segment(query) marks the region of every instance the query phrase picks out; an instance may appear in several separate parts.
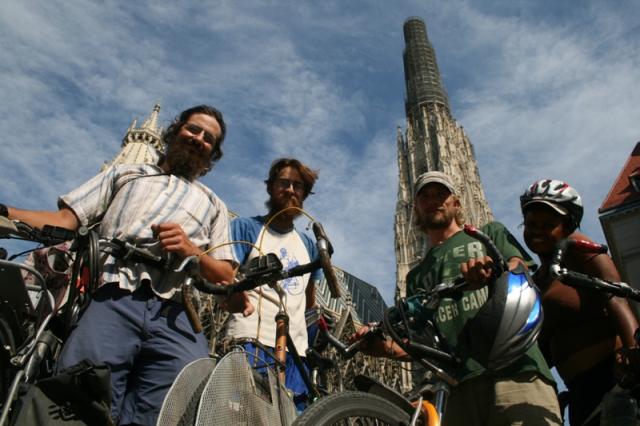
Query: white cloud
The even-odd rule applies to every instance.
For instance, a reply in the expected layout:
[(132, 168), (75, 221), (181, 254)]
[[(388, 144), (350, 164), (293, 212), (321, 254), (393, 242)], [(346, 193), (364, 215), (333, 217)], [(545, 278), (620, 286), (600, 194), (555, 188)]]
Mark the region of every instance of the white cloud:
[(273, 158), (293, 155), (321, 170), (316, 193), (306, 204), (310, 212), (324, 223), (336, 249), (336, 264), (379, 287), (389, 302), (394, 280), (393, 222), (396, 194), (395, 125), (403, 122), (402, 23), (412, 14), (424, 17), (450, 97), (454, 115), (465, 128), (475, 146), (483, 181), (495, 214), (512, 227), (519, 223), (517, 197), (529, 182), (540, 176), (559, 176), (580, 188), (590, 209), (586, 217), (587, 233), (597, 233), (595, 210), (638, 138), (640, 81), (637, 74), (639, 46), (636, 3), (626, 2), (620, 10), (596, 0), (560, 18), (526, 2), (506, 2), (498, 8), (493, 3), (458, 1), (444, 3), (403, 0), (391, 7), (385, 2), (218, 1), (177, 3), (108, 1), (100, 3), (42, 1), (0, 3), (0, 43), (4, 57), (0, 67), (0, 132), (3, 136), (0, 160), (0, 202), (33, 208), (52, 208), (56, 197), (94, 174), (103, 161), (112, 159), (132, 118), (144, 119), (156, 101), (161, 101), (164, 126), (180, 110), (204, 101), (221, 107), (230, 127), (222, 161), (205, 180), (241, 215), (263, 214), (266, 195), (262, 181)]
[(491, 38), (483, 37), (483, 43), (498, 49), (498, 62), (491, 65), (494, 78), (484, 79), (484, 83), (464, 89), (464, 109), (459, 116), (475, 145), (485, 186), (496, 215), (512, 226), (520, 222), (517, 197), (533, 179), (548, 177), (565, 179), (584, 193), (586, 216), (582, 227), (596, 238), (603, 239), (596, 217), (596, 211), (640, 135), (637, 123), (640, 116), (640, 77), (637, 72), (640, 44), (635, 37), (625, 37), (618, 12), (599, 8), (587, 23), (571, 27), (516, 20), (504, 20), (494, 17), (469, 15), (469, 25), (474, 33), (485, 33), (485, 25), (493, 28)]

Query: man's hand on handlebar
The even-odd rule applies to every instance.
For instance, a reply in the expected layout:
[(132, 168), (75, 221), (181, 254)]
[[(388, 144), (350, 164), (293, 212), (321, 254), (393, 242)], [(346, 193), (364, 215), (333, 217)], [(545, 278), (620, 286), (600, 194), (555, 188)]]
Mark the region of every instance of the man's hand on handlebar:
[(201, 254), (203, 250), (194, 244), (186, 234), (180, 225), (175, 223), (164, 223), (160, 224), (155, 224), (150, 227), (165, 251), (176, 254), (182, 258), (185, 258), (189, 256)]
[[(155, 224), (151, 226), (153, 232), (161, 244), (163, 249), (167, 252), (176, 254), (179, 258), (186, 258), (190, 256), (199, 256), (203, 253), (203, 249), (195, 245), (190, 239), (179, 224), (173, 223), (164, 223), (160, 224)], [(215, 259), (209, 256), (203, 256), (199, 259), (200, 269), (203, 277), (210, 282), (228, 283), (233, 281), (235, 275), (233, 266), (231, 261)]]
[(483, 287), (488, 284), (488, 282), (493, 272), (493, 267), (494, 263), (491, 257), (487, 256), (471, 259), (460, 265), (460, 270), (464, 280), (467, 284), (464, 288), (464, 290), (475, 290)]
[(223, 309), (231, 313), (242, 313), (244, 317), (247, 317), (253, 313), (255, 309), (248, 296), (248, 294), (245, 290), (244, 292), (232, 294), (221, 301), (220, 304)]
[(367, 335), (370, 331), (370, 327), (377, 324), (372, 324), (363, 326), (347, 339), (350, 343), (360, 342), (358, 349), (364, 354), (376, 357), (384, 357), (394, 359), (409, 359), (405, 351), (400, 348), (392, 339), (385, 339), (382, 335), (378, 333)]
[[(467, 285), (463, 288), (465, 291), (470, 290), (477, 290), (487, 285), (492, 277), (495, 265), (493, 259), (489, 256), (485, 256), (480, 258), (471, 259), (460, 265), (460, 270), (463, 278)], [(525, 264), (519, 257), (512, 257), (507, 262), (509, 270), (514, 270), (518, 265)]]

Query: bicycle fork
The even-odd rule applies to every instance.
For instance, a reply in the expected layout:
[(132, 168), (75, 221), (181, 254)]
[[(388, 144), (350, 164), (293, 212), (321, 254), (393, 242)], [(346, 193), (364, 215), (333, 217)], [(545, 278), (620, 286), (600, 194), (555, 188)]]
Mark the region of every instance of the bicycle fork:
[(419, 399), (411, 404), (416, 407), (411, 419), (410, 426), (415, 426), (420, 418), (420, 414), (422, 414), (426, 420), (425, 426), (441, 426), (442, 421), (446, 407), (446, 405), (450, 390), (450, 386), (443, 382), (439, 382), (433, 386), (429, 386), (429, 392), (433, 392), (433, 402), (424, 399), (425, 389), (421, 391)]

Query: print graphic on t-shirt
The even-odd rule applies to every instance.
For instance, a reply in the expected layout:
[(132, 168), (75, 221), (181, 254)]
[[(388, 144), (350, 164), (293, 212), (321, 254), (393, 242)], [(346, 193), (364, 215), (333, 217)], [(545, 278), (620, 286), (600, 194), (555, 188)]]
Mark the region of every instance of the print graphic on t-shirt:
[[(456, 278), (460, 276), (460, 264), (471, 258), (479, 258), (485, 256), (483, 244), (477, 241), (462, 244), (454, 247), (435, 260), (429, 272), (422, 277), (423, 288), (430, 289), (439, 284), (438, 277), (444, 282), (453, 282)], [(485, 303), (488, 298), (488, 287), (470, 292), (465, 292), (465, 294), (459, 302), (455, 302), (451, 299), (445, 298), (440, 304), (437, 310), (437, 319), (440, 324), (454, 320), (459, 317), (461, 309), (464, 312), (472, 312), (476, 311)]]
[[(280, 281), (281, 287), (290, 294), (293, 295), (298, 294), (302, 291), (303, 287), (299, 281), (299, 277), (291, 277)], [(296, 266), (300, 264), (298, 260), (294, 257), (290, 255), (285, 247), (281, 247), (280, 250), (280, 259), (283, 265), (283, 270), (289, 270)]]

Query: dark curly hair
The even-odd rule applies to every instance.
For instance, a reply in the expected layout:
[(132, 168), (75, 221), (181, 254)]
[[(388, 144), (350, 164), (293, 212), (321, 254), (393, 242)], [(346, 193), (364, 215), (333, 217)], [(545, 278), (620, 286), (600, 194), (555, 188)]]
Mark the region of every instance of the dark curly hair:
[(162, 134), (162, 138), (167, 146), (173, 143), (182, 126), (187, 123), (191, 116), (195, 114), (205, 114), (214, 117), (220, 126), (221, 132), (220, 137), (217, 139), (212, 151), (209, 167), (200, 174), (204, 175), (211, 170), (216, 162), (222, 158), (223, 153), (221, 148), (226, 134), (226, 125), (224, 121), (222, 113), (214, 107), (207, 105), (198, 105), (183, 111), (179, 114)]

